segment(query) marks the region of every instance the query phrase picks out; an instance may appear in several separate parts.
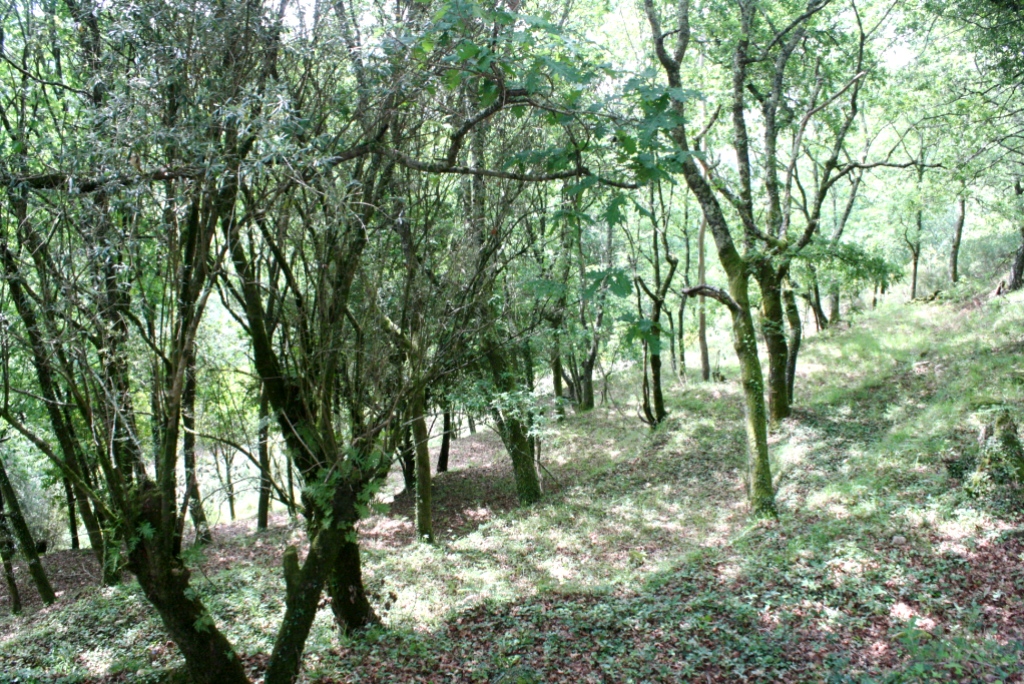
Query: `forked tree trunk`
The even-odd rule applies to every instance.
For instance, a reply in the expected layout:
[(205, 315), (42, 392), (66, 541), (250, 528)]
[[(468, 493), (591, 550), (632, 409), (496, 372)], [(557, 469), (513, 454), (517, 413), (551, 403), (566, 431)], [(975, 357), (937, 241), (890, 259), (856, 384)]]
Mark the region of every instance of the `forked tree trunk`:
[(26, 560), (30, 574), (44, 603), (48, 605), (55, 601), (56, 597), (36, 550), (36, 546), (23, 515), (7, 473), (2, 459), (0, 459), (0, 515), (4, 515), (4, 511), (15, 536), (23, 556)]
[(529, 436), (528, 426), (519, 418), (510, 414), (503, 415), (495, 410), (495, 422), (503, 442), (511, 457), (517, 494), (520, 505), (529, 505), (541, 500), (541, 489), (539, 477), (534, 460), (533, 448)]
[(350, 635), (356, 631), (380, 622), (369, 601), (362, 579), (360, 551), (357, 541), (349, 539), (341, 547), (328, 583), (328, 588), (331, 598), (331, 604), (336, 623), (341, 633)]
[[(330, 507), (332, 525), (321, 525), (310, 533), (311, 538), (309, 550), (304, 563), (299, 567), (297, 548), (291, 546), (284, 552), (283, 565), (286, 586), (285, 615), (281, 622), (264, 680), (265, 684), (292, 684), (299, 673), (304, 646), (315, 616), (322, 591), (326, 583), (331, 598), (332, 609), (342, 631), (349, 631), (364, 625), (348, 622), (352, 606), (360, 607), (366, 598), (359, 571), (359, 554), (353, 526), (357, 518), (355, 509), (356, 493), (350, 489), (340, 487), (335, 490)], [(314, 516), (322, 521), (322, 516)]]
[[(131, 569), (137, 578), (144, 593), (158, 613), (168, 634), (184, 655), (188, 673), (193, 684), (249, 684), (241, 661), (226, 638), (217, 628), (208, 612), (189, 585), (190, 572), (178, 558), (170, 558), (161, 552), (162, 539), (155, 537), (151, 539), (141, 539), (129, 555)], [(155, 521), (159, 523), (159, 517), (154, 515)]]
[[(737, 252), (729, 226), (714, 190), (692, 158), (685, 158), (682, 163), (682, 171), (687, 184), (698, 200), (716, 242), (719, 259), (729, 279), (729, 298), (724, 297), (732, 315), (734, 346), (740, 365), (745, 400), (748, 453), (748, 473), (747, 480), (751, 506), (756, 516), (777, 517), (769, 460), (763, 378), (757, 350), (756, 330), (753, 323), (749, 294), (750, 264)], [(686, 24), (678, 27), (676, 57), (670, 56), (653, 2), (647, 1), (644, 5), (652, 32), (658, 58), (665, 70), (669, 87), (681, 87), (680, 66), (689, 32)], [(738, 122), (736, 148), (744, 149), (746, 134), (743, 120), (742, 91), (746, 63), (741, 49), (737, 54), (737, 75), (733, 85), (739, 91), (733, 117)], [(687, 137), (685, 125), (681, 124), (672, 129), (672, 137), (681, 149), (688, 152), (692, 150)], [(672, 110), (682, 118), (684, 113), (682, 103), (675, 102)], [(680, 20), (686, 19), (688, 10), (687, 3), (680, 3)], [(744, 21), (752, 14), (753, 5), (744, 5)]]
[[(529, 434), (529, 425), (514, 411), (505, 412), (494, 406), (492, 413), (498, 433), (511, 458), (518, 499), (521, 505), (529, 505), (541, 499), (541, 487)], [(509, 361), (507, 352), (491, 340), (485, 347), (485, 356), (488, 362), (495, 387), (502, 392), (512, 392), (515, 388), (515, 379), (512, 375), (512, 366)], [(591, 383), (591, 403), (593, 401)]]

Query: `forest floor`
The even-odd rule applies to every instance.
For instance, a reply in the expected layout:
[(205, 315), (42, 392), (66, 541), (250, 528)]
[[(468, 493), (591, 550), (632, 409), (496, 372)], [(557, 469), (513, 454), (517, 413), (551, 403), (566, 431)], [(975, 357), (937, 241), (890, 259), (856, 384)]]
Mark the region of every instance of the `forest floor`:
[[(655, 432), (641, 427), (625, 390), (614, 405), (549, 426), (544, 442), (546, 499), (529, 509), (516, 508), (507, 456), (489, 430), (453, 442), (452, 469), (435, 480), (435, 545), (415, 542), (408, 495), (397, 495), (388, 510), (360, 523), (365, 575), (384, 625), (352, 639), (338, 638), (326, 609), (320, 611), (308, 643), (303, 682), (500, 682), (504, 684), (686, 682), (1024, 682), (1024, 512), (1019, 491), (986, 500), (971, 498), (948, 472), (944, 461), (975, 449), (978, 429), (996, 409), (1008, 409), (1024, 423), (1024, 297), (886, 306), (858, 316), (848, 329), (811, 337), (802, 354), (795, 415), (771, 436), (781, 519), (771, 524), (749, 520), (740, 474), (744, 452), (741, 397), (735, 381), (679, 384), (670, 391), (671, 420)], [(23, 617), (0, 617), (0, 682), (160, 682), (182, 662), (134, 582), (99, 590), (88, 553), (65, 551), (44, 557), (61, 599), (48, 609), (31, 604)], [(195, 584), (216, 619), (258, 678), (283, 609), (280, 554), (288, 543), (303, 543), (301, 528), (282, 515), (262, 534), (247, 520), (215, 528), (215, 544), (193, 554)], [(23, 594), (33, 591), (22, 575)]]

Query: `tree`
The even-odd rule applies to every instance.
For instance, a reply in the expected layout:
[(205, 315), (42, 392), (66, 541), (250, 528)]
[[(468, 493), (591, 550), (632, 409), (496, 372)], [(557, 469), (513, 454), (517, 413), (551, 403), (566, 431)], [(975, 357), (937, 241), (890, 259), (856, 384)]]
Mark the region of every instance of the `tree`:
[[(682, 89), (681, 68), (690, 41), (689, 2), (682, 0), (677, 7), (678, 24), (674, 30), (675, 44), (670, 54), (666, 39), (672, 36), (662, 30), (660, 17), (651, 0), (645, 0), (645, 9), (656, 53), (668, 81), (668, 88), (662, 97), (676, 117), (670, 133), (683, 156), (682, 167), (685, 180), (699, 202), (715, 240), (719, 258), (729, 280), (729, 292), (722, 291), (705, 286), (690, 293), (712, 296), (727, 306), (732, 314), (734, 345), (740, 362), (746, 407), (749, 454), (749, 477), (751, 505), (757, 515), (775, 516), (775, 502), (768, 457), (766, 413), (763, 392), (764, 387), (757, 351), (749, 297), (749, 266), (735, 246), (725, 214), (708, 179), (702, 174), (692, 153), (687, 129), (684, 98), (672, 93)], [(746, 144), (745, 123), (740, 109), (737, 119), (738, 145)], [(746, 49), (745, 39), (738, 42), (741, 52), (737, 67), (740, 71), (739, 88), (743, 87), (742, 71), (746, 68), (742, 52)], [(746, 4), (743, 13), (745, 20), (750, 21), (752, 5)]]
[[(0, 516), (2, 520), (0, 531), (6, 532), (8, 528), (12, 529), (21, 551), (28, 565), (30, 574), (44, 603), (51, 604), (57, 599), (38, 555), (35, 542), (27, 525), (2, 459), (0, 459)], [(13, 576), (8, 574), (8, 584), (12, 589), (12, 598), (17, 590), (13, 580)], [(3, 560), (9, 564), (9, 556)]]

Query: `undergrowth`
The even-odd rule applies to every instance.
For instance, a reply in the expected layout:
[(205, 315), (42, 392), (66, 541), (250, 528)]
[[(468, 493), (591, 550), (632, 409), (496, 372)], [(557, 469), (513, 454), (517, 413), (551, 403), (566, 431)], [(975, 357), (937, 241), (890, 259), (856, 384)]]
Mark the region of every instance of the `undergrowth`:
[[(859, 317), (849, 330), (812, 336), (805, 343), (793, 417), (771, 438), (781, 516), (774, 524), (748, 520), (741, 475), (745, 452), (741, 398), (734, 383), (680, 383), (669, 393), (670, 421), (653, 432), (640, 427), (621, 392), (617, 404), (550, 426), (543, 445), (548, 489), (544, 502), (524, 510), (500, 504), (512, 489), (505, 466), (458, 465), (438, 479), (439, 504), (458, 509), (458, 523), (434, 545), (397, 543), (388, 533), (409, 526), (395, 511), (364, 522), (365, 575), (385, 624), (350, 640), (334, 633), (328, 609), (321, 610), (308, 643), (303, 680), (326, 682), (851, 682), (1023, 681), (1024, 552), (1017, 504), (970, 496), (946, 466), (977, 448), (976, 433), (992, 412), (1007, 410), (1024, 423), (1022, 300), (1019, 296), (989, 300), (980, 309), (955, 302), (886, 307)], [(92, 590), (25, 617), (0, 621), (0, 682), (67, 681), (165, 681), (182, 662), (133, 582), (120, 587)], [(227, 538), (193, 559), (197, 587), (212, 613), (256, 673), (264, 665), (283, 607), (279, 551), (302, 537), (299, 528), (282, 518), (271, 532)], [(461, 448), (494, 447), (494, 436), (481, 437)]]

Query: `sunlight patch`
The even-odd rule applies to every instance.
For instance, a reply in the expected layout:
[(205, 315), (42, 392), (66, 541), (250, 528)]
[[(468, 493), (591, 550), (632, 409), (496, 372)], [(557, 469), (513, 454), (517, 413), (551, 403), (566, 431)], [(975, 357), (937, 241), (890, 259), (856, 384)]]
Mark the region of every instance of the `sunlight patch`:
[(901, 601), (894, 604), (889, 612), (891, 616), (903, 622), (909, 622), (913, 621), (913, 626), (927, 631), (931, 631), (937, 626), (937, 622), (933, 618), (926, 616), (922, 616), (915, 608)]

